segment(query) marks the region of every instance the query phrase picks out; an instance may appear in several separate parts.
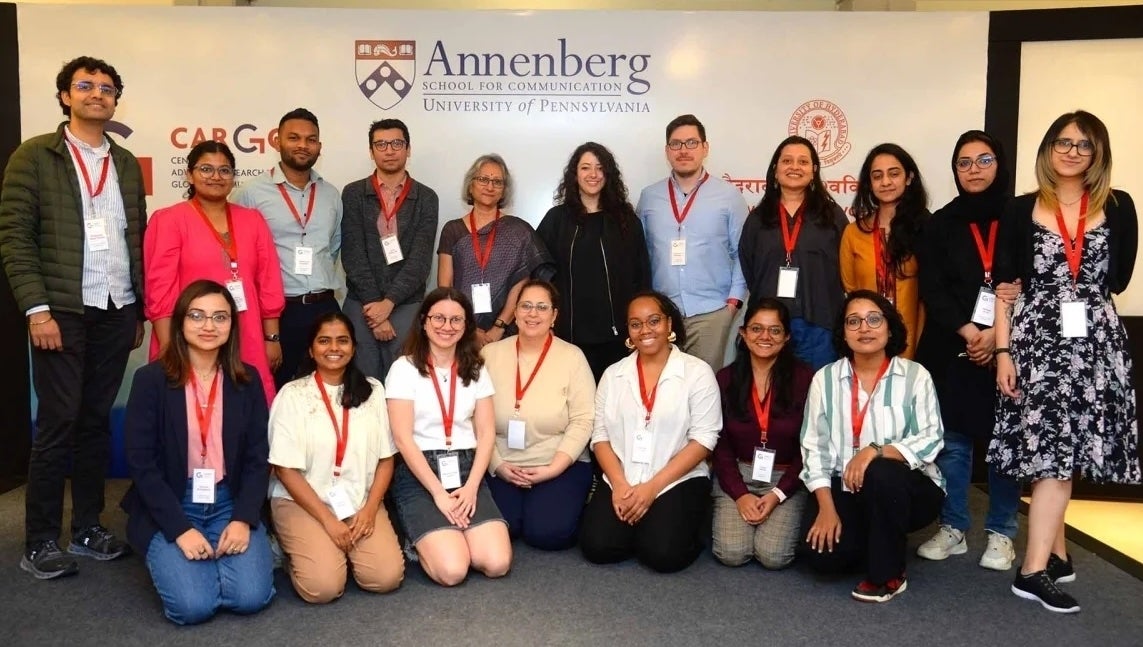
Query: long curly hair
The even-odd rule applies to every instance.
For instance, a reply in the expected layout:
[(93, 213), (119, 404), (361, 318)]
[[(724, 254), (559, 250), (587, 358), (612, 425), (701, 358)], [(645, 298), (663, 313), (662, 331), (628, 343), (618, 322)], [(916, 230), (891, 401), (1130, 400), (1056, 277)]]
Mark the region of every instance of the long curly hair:
[(623, 234), (627, 234), (627, 223), (636, 215), (630, 203), (628, 189), (622, 178), (621, 171), (612, 152), (601, 144), (590, 141), (580, 145), (574, 150), (565, 167), (562, 178), (554, 195), (555, 203), (567, 205), (577, 217), (585, 217), (586, 211), (581, 200), (577, 173), (579, 164), (584, 154), (591, 153), (596, 157), (602, 168), (605, 181), (599, 197), (599, 206), (602, 213), (617, 220)]
[(928, 199), (919, 168), (912, 156), (899, 145), (891, 143), (883, 143), (873, 148), (866, 157), (860, 170), (857, 192), (852, 206), (856, 224), (861, 231), (872, 234), (878, 227), (877, 216), (880, 205), (872, 190), (871, 168), (874, 161), (879, 155), (890, 155), (899, 161), (909, 180), (897, 205), (888, 241), (889, 260), (897, 276), (906, 277), (904, 266), (913, 255), (927, 211)]

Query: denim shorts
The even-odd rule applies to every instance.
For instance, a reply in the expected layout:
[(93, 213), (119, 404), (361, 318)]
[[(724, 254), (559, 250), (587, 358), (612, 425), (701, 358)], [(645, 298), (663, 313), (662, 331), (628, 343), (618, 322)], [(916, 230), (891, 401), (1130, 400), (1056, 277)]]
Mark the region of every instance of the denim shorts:
[[(407, 539), (414, 544), (430, 532), (445, 529), (461, 529), (446, 518), (437, 507), (432, 496), (411, 471), (403, 460), (399, 460), (396, 466), (391, 491), (399, 522)], [(481, 479), (477, 493), (476, 506), (468, 528), (492, 521), (505, 522), (485, 482)], [(462, 484), (468, 480), (476, 450), (454, 450), (458, 454)], [(448, 453), (444, 450), (430, 450), (423, 452), (424, 457), (434, 474), (439, 479), (438, 456)]]

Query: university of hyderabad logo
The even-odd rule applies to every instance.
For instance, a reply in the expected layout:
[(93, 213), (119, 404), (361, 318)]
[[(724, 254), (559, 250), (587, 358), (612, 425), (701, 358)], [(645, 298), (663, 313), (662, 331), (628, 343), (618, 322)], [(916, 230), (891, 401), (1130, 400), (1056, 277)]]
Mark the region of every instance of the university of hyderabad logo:
[[(144, 192), (147, 197), (153, 195), (153, 157), (135, 156), (140, 166), (141, 173), (144, 184)], [(125, 140), (134, 132), (131, 128), (123, 123), (111, 120), (105, 124), (105, 131), (116, 134)]]
[(793, 113), (788, 122), (788, 134), (792, 136), (802, 136), (813, 143), (820, 158), (822, 168), (831, 166), (841, 161), (851, 149), (847, 119), (845, 113), (832, 101), (821, 99), (814, 99), (801, 104)]
[(410, 93), (416, 72), (415, 50), (416, 46), (415, 41), (399, 40), (356, 40), (355, 45), (355, 54), (356, 76), (362, 94), (371, 102), (384, 110), (394, 107)]

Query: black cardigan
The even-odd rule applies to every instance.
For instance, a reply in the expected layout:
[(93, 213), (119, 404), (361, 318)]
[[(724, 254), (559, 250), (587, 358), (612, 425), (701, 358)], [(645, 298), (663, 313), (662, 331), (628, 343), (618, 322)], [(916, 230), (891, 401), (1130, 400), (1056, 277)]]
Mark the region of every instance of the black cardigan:
[[(1001, 220), (994, 274), (997, 282), (1010, 282), (1018, 278), (1022, 279), (1027, 287), (1028, 278), (1033, 275), (1033, 261), (1034, 251), (1032, 214), (1037, 198), (1035, 193), (1019, 196), (1010, 201)], [(1124, 291), (1131, 279), (1138, 245), (1138, 224), (1136, 212), (1132, 198), (1124, 191), (1114, 190), (1104, 208), (1109, 230), (1110, 257), (1105, 290), (1117, 294)]]

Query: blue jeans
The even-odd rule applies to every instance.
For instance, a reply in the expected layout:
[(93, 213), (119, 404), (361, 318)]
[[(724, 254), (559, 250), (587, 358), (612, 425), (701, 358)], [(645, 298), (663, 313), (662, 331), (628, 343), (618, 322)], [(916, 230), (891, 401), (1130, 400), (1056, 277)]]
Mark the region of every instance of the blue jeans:
[(508, 524), (510, 536), (514, 538), (521, 536), (527, 545), (544, 550), (562, 550), (572, 547), (577, 541), (581, 516), (592, 482), (592, 468), (589, 462), (576, 461), (557, 477), (526, 489), (493, 477), (485, 478), (492, 496)]
[[(940, 515), (940, 522), (963, 532), (968, 530), (971, 524), (968, 509), (968, 488), (970, 484), (973, 450), (973, 441), (971, 437), (947, 429), (944, 434), (944, 445), (936, 460), (936, 464), (946, 479), (947, 494)], [(985, 529), (1015, 539), (1017, 532), (1016, 516), (1020, 490), (1018, 481), (998, 474), (991, 463), (988, 465), (989, 503)]]
[[(149, 544), (145, 560), (156, 589), (160, 596), (166, 617), (178, 625), (195, 624), (208, 620), (221, 608), (241, 614), (252, 614), (266, 607), (275, 595), (273, 583), (273, 563), (270, 546), (264, 526), (260, 525), (255, 529), (251, 529), (249, 546), (244, 553), (199, 561), (188, 560), (175, 542), (167, 541), (161, 532), (156, 533)], [(216, 486), (215, 505), (191, 503), (191, 484), (189, 480), (181, 506), (194, 528), (202, 533), (212, 546), (217, 547), (220, 535), (231, 520), (233, 504), (229, 489), (224, 483)]]
[(833, 342), (833, 334), (831, 330), (817, 326), (801, 318), (792, 318), (791, 323), (791, 334), (795, 355), (801, 360), (810, 366), (815, 372), (826, 365), (838, 359)]

